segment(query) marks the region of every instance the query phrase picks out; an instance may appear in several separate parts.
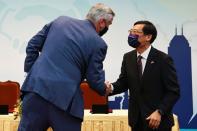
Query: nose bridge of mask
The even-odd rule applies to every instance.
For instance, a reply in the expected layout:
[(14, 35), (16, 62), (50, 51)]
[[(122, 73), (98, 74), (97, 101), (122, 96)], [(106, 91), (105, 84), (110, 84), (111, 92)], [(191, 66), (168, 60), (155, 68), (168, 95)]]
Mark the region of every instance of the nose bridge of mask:
[(140, 38), (139, 37), (139, 35), (134, 34), (130, 34), (129, 37), (136, 39)]

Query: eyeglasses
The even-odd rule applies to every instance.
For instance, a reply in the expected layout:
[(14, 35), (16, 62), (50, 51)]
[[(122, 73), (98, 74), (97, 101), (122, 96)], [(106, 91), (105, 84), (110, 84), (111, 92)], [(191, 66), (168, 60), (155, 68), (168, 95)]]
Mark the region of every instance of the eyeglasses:
[(127, 31), (131, 34), (139, 33), (138, 34), (144, 33), (143, 32), (143, 31), (135, 29), (131, 29)]

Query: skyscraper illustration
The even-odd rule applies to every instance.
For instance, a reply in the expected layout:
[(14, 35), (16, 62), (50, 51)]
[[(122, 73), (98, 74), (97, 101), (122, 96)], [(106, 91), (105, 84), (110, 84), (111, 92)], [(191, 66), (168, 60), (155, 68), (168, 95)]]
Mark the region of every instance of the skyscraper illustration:
[(128, 109), (129, 96), (129, 92), (128, 94), (129, 91), (126, 91), (124, 94), (124, 98), (123, 102), (122, 109)]
[(194, 119), (192, 119), (193, 111), (192, 91), (192, 73), (191, 48), (188, 41), (183, 34), (183, 26), (181, 30), (181, 35), (177, 35), (177, 27), (175, 30), (175, 35), (171, 41), (170, 40), (170, 45), (168, 48), (168, 54), (173, 58), (174, 62), (178, 77), (179, 85), (180, 83), (181, 96), (179, 100), (176, 104), (173, 112), (177, 115), (178, 115), (179, 124), (181, 128), (197, 128), (197, 121)]
[(114, 109), (120, 109), (121, 107), (120, 102), (121, 104), (122, 98), (123, 97), (117, 96), (119, 97), (115, 97), (115, 101), (109, 101), (109, 108)]
[(117, 96), (115, 97), (115, 101), (109, 101), (109, 107), (112, 109), (128, 109), (128, 100), (129, 102), (128, 98), (129, 100), (128, 91), (125, 91), (123, 96)]

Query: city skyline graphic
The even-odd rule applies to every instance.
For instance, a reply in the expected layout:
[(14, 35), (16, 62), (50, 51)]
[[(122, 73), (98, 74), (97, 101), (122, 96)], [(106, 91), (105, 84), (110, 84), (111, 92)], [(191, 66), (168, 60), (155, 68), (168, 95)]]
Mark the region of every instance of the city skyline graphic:
[[(174, 108), (173, 112), (179, 116), (179, 123), (181, 128), (197, 128), (197, 118), (193, 111), (193, 103), (192, 84), (192, 73), (191, 48), (189, 43), (187, 39), (184, 35), (184, 29), (182, 26), (181, 31), (181, 35), (177, 35), (177, 29), (175, 29), (175, 35), (171, 41), (170, 42), (168, 49), (168, 54), (173, 58), (178, 77), (179, 83), (180, 84), (181, 96), (179, 100), (176, 104)], [(182, 108), (185, 107), (187, 108)]]

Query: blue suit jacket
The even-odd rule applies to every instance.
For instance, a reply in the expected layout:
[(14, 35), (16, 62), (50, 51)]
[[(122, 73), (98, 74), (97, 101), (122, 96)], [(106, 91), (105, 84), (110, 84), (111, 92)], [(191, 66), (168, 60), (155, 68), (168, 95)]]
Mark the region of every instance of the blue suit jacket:
[(104, 82), (105, 80), (103, 68), (103, 61), (105, 57), (107, 49), (107, 46), (103, 39), (98, 35), (93, 25), (90, 21), (86, 20), (80, 20), (64, 16), (62, 16), (48, 24), (44, 26), (42, 30), (40, 31), (30, 40), (26, 49), (27, 56), (26, 56), (24, 69), (28, 74), (24, 82), (21, 90), (23, 91), (34, 92), (38, 94), (48, 101), (52, 103), (61, 109), (66, 111), (69, 109), (70, 113), (76, 117), (83, 118), (83, 111), (84, 109), (83, 100), (80, 88), (80, 84), (82, 80), (86, 79), (92, 88), (102, 95), (106, 94), (105, 93), (105, 87)]

